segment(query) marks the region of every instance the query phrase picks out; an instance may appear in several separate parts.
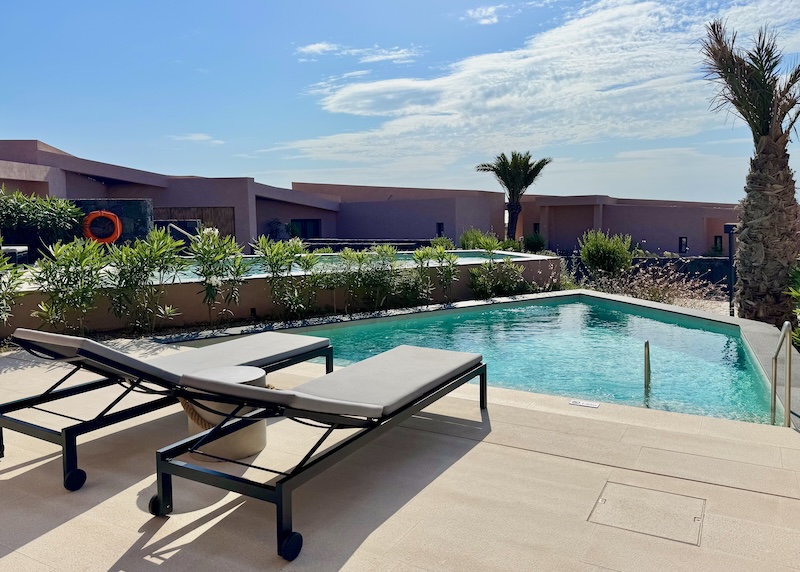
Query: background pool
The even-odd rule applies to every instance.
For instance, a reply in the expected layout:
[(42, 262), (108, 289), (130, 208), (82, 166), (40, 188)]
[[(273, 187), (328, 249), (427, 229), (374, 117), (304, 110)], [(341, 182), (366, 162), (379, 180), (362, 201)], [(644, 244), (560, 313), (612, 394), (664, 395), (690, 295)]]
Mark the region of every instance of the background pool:
[(769, 423), (769, 400), (766, 379), (734, 327), (723, 324), (606, 301), (550, 302), (511, 306), (495, 306), (460, 312), (438, 312), (426, 315), (309, 329), (308, 334), (330, 337), (334, 347), (337, 365), (346, 365), (402, 344), (407, 344), (482, 353), (488, 366), (489, 383), (494, 386), (599, 401), (644, 406), (643, 351), (645, 339), (650, 341), (652, 377), (649, 407), (657, 409), (765, 423)]
[[(488, 252), (473, 250), (452, 250), (458, 259), (458, 264), (481, 264), (490, 260)], [(336, 254), (319, 254), (318, 270), (330, 270), (341, 265), (340, 257)], [(265, 272), (258, 263), (256, 255), (245, 255), (244, 258), (247, 269), (245, 276), (263, 276)], [(510, 258), (517, 261), (541, 257), (536, 255), (497, 251), (495, 255), (495, 260), (501, 260), (505, 258)], [(399, 251), (396, 257), (399, 267), (414, 267), (413, 252), (407, 251)], [(198, 280), (199, 278), (191, 266), (177, 274), (178, 281)], [(294, 265), (291, 273), (298, 274), (302, 272), (298, 266)], [(435, 262), (431, 262), (430, 266), (435, 266)]]

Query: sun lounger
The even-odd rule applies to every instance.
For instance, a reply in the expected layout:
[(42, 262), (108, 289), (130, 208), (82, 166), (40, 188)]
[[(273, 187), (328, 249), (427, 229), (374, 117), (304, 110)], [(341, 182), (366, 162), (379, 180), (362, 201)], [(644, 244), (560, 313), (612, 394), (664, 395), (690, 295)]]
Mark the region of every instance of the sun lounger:
[[(64, 487), (72, 491), (82, 488), (87, 474), (78, 468), (76, 439), (83, 434), (148, 413), (176, 402), (172, 387), (181, 381), (181, 376), (219, 366), (254, 366), (269, 372), (319, 356), (326, 357), (326, 372), (333, 370), (333, 350), (327, 338), (268, 332), (235, 338), (228, 341), (153, 359), (143, 360), (103, 344), (83, 338), (19, 328), (12, 335), (13, 341), (33, 355), (69, 365), (72, 369), (50, 388), (38, 395), (0, 404), (0, 458), (4, 453), (2, 429), (5, 428), (60, 445), (62, 449)], [(69, 415), (53, 414), (78, 422), (57, 430), (25, 421), (12, 414), (28, 409), (42, 410), (43, 404), (118, 385), (121, 391), (93, 418), (81, 421)], [(120, 410), (120, 402), (133, 392), (151, 394), (153, 399)], [(100, 375), (100, 379), (71, 386), (66, 382), (81, 369)]]
[[(292, 561), (302, 549), (302, 536), (292, 530), (292, 491), (391, 428), (471, 379), (479, 376), (480, 408), (486, 409), (486, 368), (481, 355), (409, 346), (400, 346), (383, 353), (303, 384), (291, 390), (272, 390), (246, 385), (226, 383), (231, 368), (222, 368), (183, 376), (172, 391), (174, 395), (193, 402), (235, 404), (236, 409), (214, 428), (157, 451), (157, 493), (150, 501), (149, 509), (152, 514), (162, 516), (173, 511), (172, 475), (180, 477), (270, 502), (276, 505), (277, 554)], [(222, 472), (217, 464), (212, 468), (193, 463), (185, 454), (202, 455), (202, 447), (261, 419), (283, 417), (325, 429), (324, 433), (293, 469), (286, 471), (257, 467), (276, 476), (266, 483)], [(318, 453), (322, 445), (335, 429), (359, 429), (343, 440)], [(236, 413), (245, 408), (256, 408), (241, 416)]]

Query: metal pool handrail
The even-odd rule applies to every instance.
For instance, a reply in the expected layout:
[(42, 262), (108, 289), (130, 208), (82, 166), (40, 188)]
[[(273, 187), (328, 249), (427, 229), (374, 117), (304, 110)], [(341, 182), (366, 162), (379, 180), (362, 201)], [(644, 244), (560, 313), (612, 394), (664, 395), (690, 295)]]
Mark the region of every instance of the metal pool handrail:
[(791, 353), (792, 345), (791, 341), (792, 327), (790, 321), (785, 321), (781, 330), (778, 343), (772, 357), (772, 374), (771, 397), (770, 408), (771, 406), (771, 424), (775, 425), (776, 407), (777, 381), (777, 358), (784, 343), (786, 346), (785, 370), (786, 376), (785, 383), (784, 406), (784, 427), (790, 427), (791, 403)]
[(650, 353), (649, 340), (646, 340), (644, 346), (644, 403), (645, 407), (649, 407), (650, 393), (651, 370), (650, 361)]

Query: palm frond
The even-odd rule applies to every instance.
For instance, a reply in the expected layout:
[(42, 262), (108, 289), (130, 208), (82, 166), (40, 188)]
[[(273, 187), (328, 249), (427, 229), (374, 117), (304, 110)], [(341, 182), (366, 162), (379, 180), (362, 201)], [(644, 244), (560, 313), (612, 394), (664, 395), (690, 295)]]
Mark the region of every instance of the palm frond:
[(779, 103), (777, 114), (781, 117), (787, 118), (785, 130), (789, 132), (795, 129), (796, 123), (800, 114), (800, 108), (793, 116), (791, 112), (800, 102), (800, 65), (798, 65), (786, 75), (784, 80), (778, 88), (778, 94), (777, 99)]
[(788, 125), (783, 124), (798, 101), (796, 87), (800, 81), (800, 67), (791, 71), (783, 82), (780, 70), (783, 55), (777, 45), (777, 34), (766, 27), (759, 29), (753, 39), (753, 47), (747, 51), (737, 48), (735, 33), (728, 34), (722, 21), (717, 19), (706, 26), (707, 38), (702, 41), (702, 52), (705, 57), (704, 67), (706, 77), (717, 84), (719, 90), (712, 101), (712, 110), (717, 111), (731, 107), (749, 126), (756, 146), (762, 136), (771, 135), (776, 137), (793, 128), (797, 117), (790, 118)]
[(540, 175), (545, 166), (551, 162), (551, 157), (532, 162), (530, 152), (521, 153), (513, 151), (510, 158), (504, 153), (499, 154), (492, 163), (483, 163), (476, 166), (476, 170), (480, 172), (492, 172), (506, 192), (507, 198), (510, 203), (518, 202), (529, 186), (533, 184)]

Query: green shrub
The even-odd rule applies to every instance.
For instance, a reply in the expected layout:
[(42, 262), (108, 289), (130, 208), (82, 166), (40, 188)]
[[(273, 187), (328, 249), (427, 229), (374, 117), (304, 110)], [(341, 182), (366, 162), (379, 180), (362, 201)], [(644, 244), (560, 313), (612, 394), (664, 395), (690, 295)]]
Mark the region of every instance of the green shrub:
[[(211, 227), (201, 229), (192, 239), (188, 249), (194, 264), (193, 270), (202, 280), (203, 303), (207, 305), (210, 323), (215, 323), (218, 317), (232, 314), (229, 305), (239, 303), (239, 287), (243, 284), (247, 269), (240, 247), (233, 236), (220, 237), (218, 229)], [(221, 309), (214, 313), (221, 304)]]
[(441, 247), (446, 250), (455, 250), (455, 245), (451, 239), (447, 237), (441, 236), (431, 239), (431, 247), (436, 248)]
[(317, 248), (312, 251), (313, 254), (331, 254), (335, 251), (330, 247), (320, 247), (322, 248)]
[(482, 236), (478, 241), (478, 247), (486, 252), (490, 261), (494, 260), (496, 251), (500, 249), (500, 241), (493, 235), (486, 234)]
[(592, 229), (585, 232), (579, 241), (581, 261), (592, 276), (603, 274), (614, 275), (630, 270), (632, 265), (631, 239), (630, 235), (619, 235), (609, 236), (599, 230)]
[(532, 233), (524, 236), (524, 247), (527, 252), (538, 253), (544, 250), (546, 246), (546, 241), (542, 235), (538, 233)]
[(48, 247), (43, 256), (30, 268), (33, 281), (46, 298), (31, 315), (39, 318), (48, 325), (57, 329), (75, 329), (83, 336), (86, 326), (86, 316), (90, 310), (94, 308), (96, 299), (103, 284), (103, 272), (107, 262), (104, 246), (92, 240), (77, 239), (66, 244), (59, 241)]
[(484, 233), (478, 229), (470, 228), (462, 233), (459, 239), (460, 248), (466, 250), (484, 249), (483, 245), (488, 237), (492, 237), (499, 244), (495, 235), (490, 233)]
[(433, 284), (430, 271), (430, 266), (435, 256), (435, 249), (431, 247), (423, 247), (414, 251), (412, 258), (414, 265), (414, 271), (416, 275), (416, 284), (418, 291), (418, 297), (421, 302), (427, 304), (432, 300)]
[(436, 274), (446, 303), (452, 302), (452, 288), (453, 282), (459, 280), (459, 275), (458, 258), (456, 254), (447, 251), (444, 247), (438, 246), (433, 249), (433, 259), (436, 264)]
[(470, 270), (470, 281), (469, 286), (476, 297), (485, 299), (500, 296), (506, 296), (527, 293), (532, 291), (536, 288), (526, 281), (523, 276), (524, 269), (521, 265), (515, 264), (508, 258), (500, 262), (485, 262), (478, 267)]
[(511, 239), (506, 239), (498, 243), (498, 250), (504, 251), (521, 252), (521, 247), (519, 241)]
[(256, 242), (251, 244), (255, 257), (255, 262), (268, 276), (268, 282), (290, 274), (296, 256), (305, 252), (305, 248), (299, 239), (293, 239), (286, 241), (276, 241), (266, 236), (261, 235)]
[(362, 268), (363, 275), (362, 280), (364, 302), (368, 308), (374, 311), (387, 307), (390, 296), (394, 293), (397, 286), (396, 282), (399, 263), (397, 259), (397, 249), (391, 245), (375, 245), (370, 248), (368, 260)]
[[(23, 281), (23, 272), (20, 267), (10, 262), (10, 258), (4, 254), (0, 254), (0, 321), (7, 325), (9, 319), (13, 316), (13, 309), (17, 299), (21, 294), (20, 288)], [(0, 245), (2, 245), (2, 239), (0, 239)]]
[[(794, 301), (795, 305), (795, 315), (800, 317), (800, 265), (796, 265), (790, 270), (789, 285), (788, 293)], [(795, 347), (800, 348), (800, 328), (795, 328), (792, 333), (792, 340)]]
[[(42, 197), (25, 195), (19, 191), (7, 193), (4, 187), (0, 186), (0, 230), (5, 238), (6, 243), (26, 244), (35, 250), (40, 246), (45, 246), (60, 241), (70, 241), (79, 234), (83, 213), (72, 201), (54, 197)], [(28, 256), (35, 257), (36, 251), (31, 251)]]
[(390, 301), (390, 307), (397, 308), (405, 308), (418, 306), (429, 303), (430, 298), (430, 290), (425, 290), (430, 284), (420, 282), (419, 275), (415, 269), (408, 269), (404, 268), (399, 270), (396, 279), (396, 287)]
[(364, 298), (364, 268), (369, 262), (369, 252), (365, 250), (357, 251), (349, 248), (345, 248), (338, 254), (341, 262), (340, 276), (338, 281), (344, 287), (346, 295), (345, 304), (345, 313), (352, 313), (359, 305)]
[(171, 305), (163, 305), (161, 301), (166, 292), (164, 285), (175, 282), (178, 272), (187, 267), (187, 261), (179, 255), (184, 247), (184, 241), (173, 239), (165, 229), (153, 229), (144, 240), (136, 239), (134, 243), (120, 246), (110, 245), (108, 256), (110, 264), (107, 269), (108, 288), (112, 311), (117, 317), (125, 319), (128, 325), (138, 330), (153, 333), (159, 321), (172, 319), (180, 313)]
[[(312, 312), (316, 299), (317, 290), (320, 284), (320, 274), (316, 269), (320, 259), (316, 253), (308, 253), (301, 240), (295, 237), (287, 241), (275, 241), (268, 237), (262, 235), (251, 246), (256, 257), (254, 262), (267, 274), (266, 279), (274, 304), (283, 309), (284, 318), (302, 317)], [(295, 264), (303, 271), (302, 275), (292, 276), (292, 269)]]

